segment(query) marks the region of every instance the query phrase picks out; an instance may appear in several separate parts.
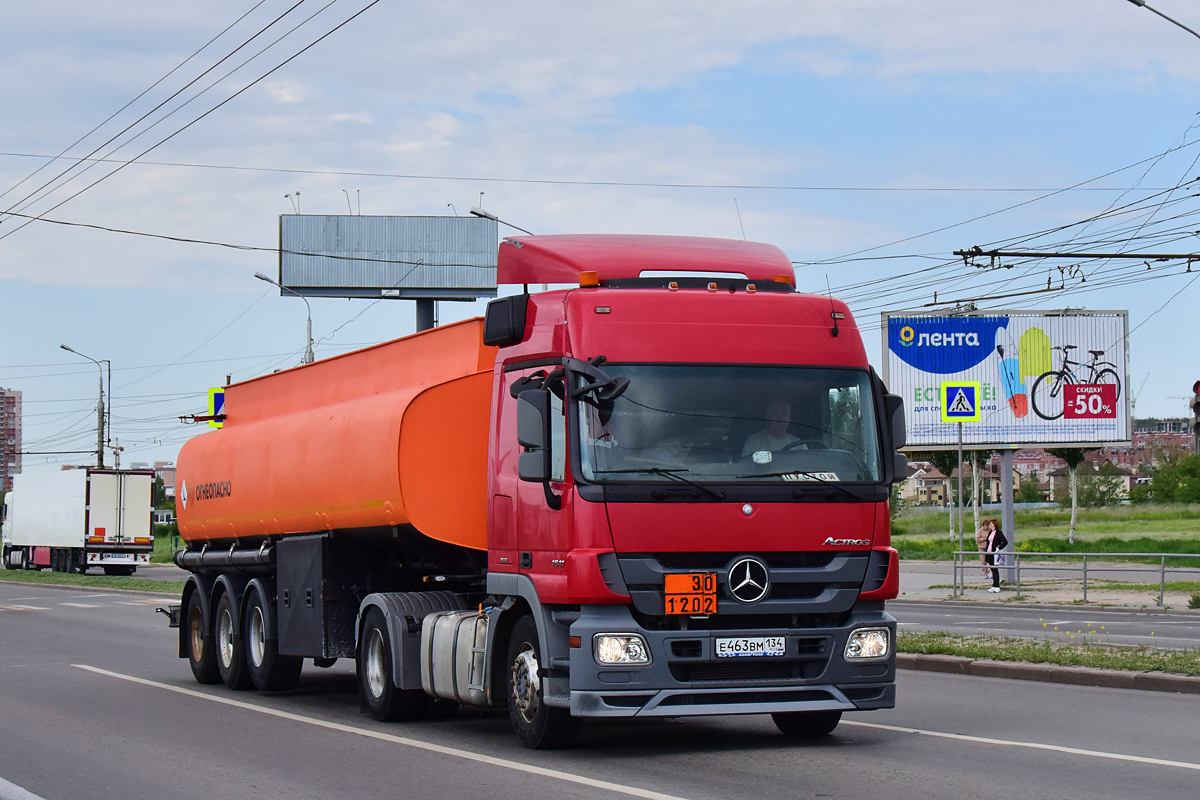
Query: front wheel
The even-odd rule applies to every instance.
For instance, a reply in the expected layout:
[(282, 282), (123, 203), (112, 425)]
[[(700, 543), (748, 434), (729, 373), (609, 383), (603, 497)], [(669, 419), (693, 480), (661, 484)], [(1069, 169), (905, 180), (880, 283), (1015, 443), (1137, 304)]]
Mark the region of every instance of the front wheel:
[(842, 715), (842, 710), (833, 711), (795, 712), (776, 712), (771, 715), (775, 724), (782, 734), (789, 737), (813, 737), (827, 735), (833, 731), (839, 723)]
[(511, 637), (508, 658), (510, 673), (508, 681), (508, 711), (514, 732), (523, 746), (533, 749), (555, 749), (570, 745), (578, 733), (581, 719), (571, 716), (568, 709), (547, 706), (543, 699), (541, 657), (536, 624), (531, 616), (526, 615), (520, 618), (515, 625)]
[(425, 713), (429, 698), (422, 689), (402, 690), (394, 685), (390, 636), (384, 614), (375, 606), (366, 613), (358, 655), (358, 669), (361, 691), (372, 716), (378, 721), (406, 721), (418, 719)]
[(1041, 419), (1052, 420), (1062, 417), (1064, 412), (1064, 387), (1066, 382), (1062, 373), (1048, 372), (1039, 376), (1033, 384), (1030, 393), (1033, 410)]
[(303, 658), (278, 654), (278, 638), (267, 638), (268, 620), (274, 623), (272, 605), (264, 598), (261, 589), (256, 587), (250, 591), (242, 627), (247, 670), (252, 683), (260, 691), (282, 691), (294, 688), (299, 680), (303, 665)]

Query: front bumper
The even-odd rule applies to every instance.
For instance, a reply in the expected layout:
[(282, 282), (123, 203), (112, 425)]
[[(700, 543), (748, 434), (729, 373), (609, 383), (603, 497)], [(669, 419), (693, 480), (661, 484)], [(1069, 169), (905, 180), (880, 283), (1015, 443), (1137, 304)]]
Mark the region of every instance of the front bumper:
[[(585, 606), (570, 627), (570, 635), (580, 637), (581, 647), (571, 649), (569, 679), (546, 678), (546, 697), (549, 704), (568, 706), (573, 716), (590, 717), (681, 716), (893, 708), (895, 704), (895, 620), (878, 605), (878, 610), (855, 610), (843, 626), (811, 629), (647, 630), (638, 624), (627, 606)], [(646, 666), (600, 665), (594, 660), (591, 645), (593, 634), (608, 632), (638, 633), (646, 639), (653, 661)], [(893, 643), (887, 659), (862, 663), (847, 662), (842, 656), (850, 631), (860, 627), (887, 627)], [(788, 639), (785, 657), (716, 658), (715, 638), (781, 636)]]

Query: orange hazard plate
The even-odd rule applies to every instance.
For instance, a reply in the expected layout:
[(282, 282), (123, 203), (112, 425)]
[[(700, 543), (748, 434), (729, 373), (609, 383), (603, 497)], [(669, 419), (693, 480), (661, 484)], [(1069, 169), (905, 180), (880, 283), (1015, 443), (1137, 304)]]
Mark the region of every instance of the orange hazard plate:
[(716, 613), (717, 605), (716, 591), (717, 578), (715, 573), (677, 573), (665, 575), (665, 613), (669, 615), (711, 615)]

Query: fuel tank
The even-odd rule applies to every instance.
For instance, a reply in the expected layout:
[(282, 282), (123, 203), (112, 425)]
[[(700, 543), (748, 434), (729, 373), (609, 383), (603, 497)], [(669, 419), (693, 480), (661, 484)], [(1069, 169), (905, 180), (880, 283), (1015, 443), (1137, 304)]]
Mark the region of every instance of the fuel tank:
[(188, 541), (221, 540), (410, 524), (429, 537), (464, 547), (486, 550), (486, 487), (491, 378), (497, 348), (482, 345), (482, 319), (475, 318), (225, 387), (225, 427), (190, 439), (180, 451), (177, 472), (177, 515), (181, 536)]

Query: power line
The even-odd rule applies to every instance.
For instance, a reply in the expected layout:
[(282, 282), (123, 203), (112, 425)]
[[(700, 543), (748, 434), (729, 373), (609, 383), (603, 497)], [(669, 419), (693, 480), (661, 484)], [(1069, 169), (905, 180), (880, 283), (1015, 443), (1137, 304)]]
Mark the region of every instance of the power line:
[[(1029, 193), (1058, 191), (1101, 192), (1128, 192), (1130, 187), (1094, 187), (1078, 185), (1057, 190), (1041, 187), (874, 186), (850, 186), (807, 184), (705, 183), (533, 178), (522, 178), (476, 175), (445, 175), (410, 173), (394, 173), (354, 170), (264, 167), (187, 162), (171, 162), (138, 160), (136, 165), (287, 174), (441, 181), (478, 182), (511, 184), (686, 189), (724, 189), (787, 191), (899, 193), (908, 192), (956, 193)], [(39, 158), (54, 158), (49, 155), (0, 151), (0, 156)], [(110, 163), (124, 163), (119, 159), (82, 157), (74, 160)], [(1146, 186), (1145, 191), (1160, 191)]]

